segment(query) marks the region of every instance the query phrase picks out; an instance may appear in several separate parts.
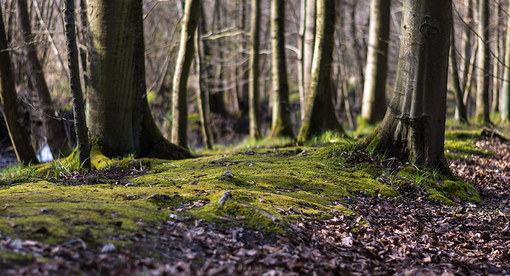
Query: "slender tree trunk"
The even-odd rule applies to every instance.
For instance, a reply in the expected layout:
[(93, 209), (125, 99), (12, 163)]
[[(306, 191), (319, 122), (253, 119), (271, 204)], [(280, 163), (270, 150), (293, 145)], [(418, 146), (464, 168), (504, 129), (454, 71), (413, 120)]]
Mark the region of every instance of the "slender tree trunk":
[(476, 122), (486, 124), (490, 124), (490, 111), (489, 96), (490, 74), (491, 76), (490, 67), (490, 48), (489, 41), (490, 37), (489, 24), (489, 0), (479, 0), (479, 4), (478, 8), (479, 14), (479, 20), (477, 28), (478, 38), (478, 47), (477, 68), (478, 72), (477, 77), (476, 109), (475, 115), (476, 117)]
[(473, 7), (473, 0), (466, 0), (465, 2), (467, 13), (466, 19), (468, 24), (465, 26), (463, 36), (464, 34), (463, 43), (464, 57), (462, 82), (462, 87), (467, 87), (465, 86), (471, 85), (467, 83), (469, 70), (472, 64), (470, 63), (472, 55), (473, 55), (472, 50), (471, 42), (472, 38), (472, 33), (474, 17), (473, 12), (474, 14)]
[[(315, 40), (315, 45), (310, 86), (307, 96), (308, 96), (305, 114), (298, 137), (298, 141), (302, 143), (306, 141), (311, 135), (318, 134), (329, 127), (327, 123), (332, 116), (336, 120), (335, 114), (330, 112), (332, 108), (325, 108), (329, 105), (332, 105), (330, 92), (332, 55), (334, 46), (335, 16), (336, 11), (334, 0), (317, 0), (317, 28)], [(337, 129), (342, 131), (341, 127)], [(337, 119), (337, 127), (339, 126)]]
[(212, 149), (213, 145), (209, 129), (208, 122), (208, 116), (206, 104), (206, 97), (208, 93), (207, 86), (204, 82), (203, 72), (202, 67), (203, 62), (202, 57), (202, 50), (200, 46), (201, 36), (200, 25), (196, 29), (195, 43), (196, 53), (195, 61), (196, 67), (196, 71), (199, 79), (198, 82), (197, 97), (197, 101), (200, 119), (201, 124), (201, 128), (203, 139), (204, 144), (207, 149)]
[(187, 82), (190, 69), (194, 54), (194, 36), (196, 28), (198, 24), (199, 2), (198, 0), (186, 0), (184, 18), (182, 23), (180, 47), (174, 76), (173, 85), (172, 114), (172, 142), (184, 148), (187, 148)]
[[(143, 29), (143, 19), (142, 0), (88, 0), (88, 14), (90, 30), (90, 39), (88, 45), (88, 55), (90, 68), (86, 111), (87, 121), (92, 138), (100, 143), (93, 142), (97, 146), (101, 146), (100, 151), (107, 156), (122, 156), (133, 153), (139, 156), (172, 159), (192, 157), (188, 150), (170, 143), (163, 136), (155, 124), (150, 111), (146, 93)], [(96, 156), (92, 155), (90, 162), (94, 163)]]
[(355, 56), (355, 67), (357, 71), (358, 78), (357, 79), (358, 83), (356, 96), (358, 97), (363, 91), (364, 80), (365, 78), (364, 73), (364, 68), (363, 63), (364, 59), (362, 55), (362, 47), (359, 42), (357, 32), (358, 34), (358, 28), (356, 22), (356, 16), (358, 0), (354, 0), (351, 4), (351, 11), (350, 15), (351, 19), (351, 33), (352, 45)]
[(495, 47), (494, 53), (496, 54), (496, 58), (494, 59), (493, 68), (493, 75), (492, 82), (493, 80), (492, 92), (493, 90), (492, 97), (492, 106), (491, 110), (494, 112), (499, 112), (499, 105), (500, 83), (500, 64), (499, 60), (502, 56), (499, 42), (502, 39), (500, 33), (500, 19), (501, 11), (502, 7), (500, 2), (495, 5), (495, 19), (496, 21), (494, 29), (494, 33), (496, 38), (494, 42), (494, 49)]
[(0, 98), (3, 109), (5, 123), (8, 129), (9, 135), (17, 157), (18, 162), (26, 165), (38, 163), (35, 152), (31, 145), (29, 137), (26, 131), (20, 123), (22, 116), (18, 108), (14, 74), (12, 62), (8, 50), (8, 46), (2, 12), (2, 8), (0, 4), (0, 89)]
[[(87, 36), (88, 36), (88, 29), (87, 6), (87, 0), (79, 0), (80, 6), (80, 21), (81, 29), (79, 33), (81, 34), (81, 40), (83, 44), (86, 44), (88, 40)], [(84, 85), (83, 87), (85, 91), (85, 95), (87, 91), (88, 76), (87, 75), (87, 52), (85, 48), (79, 47), (80, 58), (81, 62), (82, 72)]]
[(250, 134), (250, 138), (255, 140), (261, 137), (259, 121), (259, 60), (260, 38), (260, 8), (261, 0), (251, 0), (251, 36), (249, 64), (249, 112)]
[(304, 39), (303, 52), (303, 89), (304, 93), (303, 95), (303, 99), (300, 104), (302, 105), (302, 117), (303, 119), (306, 108), (308, 96), (307, 94), (310, 88), (311, 74), (313, 55), (315, 39), (316, 27), (316, 0), (302, 0), (306, 2), (305, 21)]
[[(508, 18), (506, 38), (505, 57), (505, 62), (503, 78), (503, 85), (502, 90), (500, 96), (500, 106), (501, 118), (503, 122), (510, 122), (510, 68), (509, 70), (510, 62), (510, 14), (507, 14)], [(510, 0), (509, 3), (510, 6)]]
[(451, 67), (450, 70), (452, 78), (453, 84), (454, 95), (456, 104), (456, 108), (458, 113), (459, 119), (462, 123), (468, 123), (467, 113), (466, 112), (466, 108), (463, 101), (463, 94), (462, 89), (460, 84), (460, 80), (457, 63), (457, 54), (455, 46), (455, 36), (454, 25), (452, 24), (451, 38), (450, 55), (450, 63)]
[(73, 110), (74, 121), (79, 152), (79, 156), (80, 162), (85, 169), (90, 169), (91, 165), (90, 160), (90, 146), (88, 136), (88, 130), (86, 124), (83, 95), (80, 79), (79, 63), (78, 58), (79, 53), (76, 43), (76, 34), (74, 12), (74, 0), (65, 0), (65, 30), (68, 55), (69, 77), (70, 85), (72, 94)]
[(388, 67), (387, 65), (390, 24), (390, 10), (391, 0), (371, 0), (370, 16), (369, 47), (368, 47), (366, 68), (365, 81), (363, 93), (362, 114), (362, 121), (369, 124), (374, 124), (383, 119), (386, 106), (386, 83)]
[(307, 0), (301, 0), (300, 9), (299, 29), (298, 38), (298, 47), (299, 52), (298, 57), (298, 66), (297, 70), (298, 76), (298, 84), (300, 104), (300, 114), (302, 120), (305, 110), (305, 104), (306, 98), (305, 100), (304, 79), (304, 71), (305, 73), (304, 64), (304, 48), (305, 42), (304, 42), (306, 22), (306, 6)]
[(18, 23), (22, 32), (22, 35), (24, 43), (24, 54), (26, 58), (29, 69), (32, 84), (33, 84), (38, 95), (39, 102), (39, 106), (42, 112), (42, 118), (45, 128), (47, 141), (52, 153), (55, 158), (62, 154), (67, 155), (70, 151), (69, 145), (54, 108), (49, 89), (46, 82), (41, 64), (37, 56), (37, 51), (34, 42), (34, 37), (32, 34), (27, 5), (27, 0), (17, 0), (17, 9)]
[(294, 137), (291, 120), (290, 112), (289, 93), (287, 79), (287, 74), (285, 52), (285, 32), (284, 28), (285, 24), (285, 0), (271, 0), (271, 26), (272, 64), (272, 78), (273, 100), (273, 122), (270, 137), (276, 137), (280, 136), (289, 137)]
[(430, 168), (437, 168), (446, 172), (450, 172), (444, 156), (444, 140), (446, 109), (446, 99), (448, 72), (448, 60), (452, 19), (452, 0), (404, 0), (404, 14), (399, 58), (394, 95), (380, 128), (367, 138), (368, 146), (380, 152), (385, 152), (402, 160), (409, 160), (415, 164)]

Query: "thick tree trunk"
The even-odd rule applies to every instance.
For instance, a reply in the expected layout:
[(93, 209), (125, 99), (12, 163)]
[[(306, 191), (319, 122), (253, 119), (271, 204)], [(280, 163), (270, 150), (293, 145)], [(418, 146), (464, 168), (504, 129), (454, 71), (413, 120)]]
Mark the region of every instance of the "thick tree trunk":
[[(500, 96), (500, 108), (501, 118), (504, 123), (510, 121), (510, 70), (508, 66), (510, 66), (510, 14), (508, 14), (508, 20), (506, 37), (505, 58), (505, 64), (503, 78), (503, 85), (502, 90)], [(510, 0), (509, 3), (510, 5)]]
[(272, 63), (272, 78), (273, 100), (273, 119), (270, 137), (284, 136), (285, 137), (294, 137), (291, 120), (290, 111), (289, 94), (287, 78), (287, 74), (285, 52), (285, 33), (284, 29), (285, 23), (285, 0), (271, 0), (271, 35), (272, 55), (271, 59)]
[(18, 21), (22, 34), (24, 45), (24, 53), (29, 69), (31, 80), (38, 95), (39, 107), (42, 112), (42, 120), (44, 124), (48, 144), (54, 157), (57, 158), (62, 154), (66, 155), (70, 153), (70, 149), (69, 145), (54, 108), (49, 89), (46, 82), (41, 64), (37, 56), (37, 51), (34, 42), (34, 37), (32, 34), (27, 5), (27, 0), (17, 0), (17, 13)]
[[(321, 134), (324, 130), (332, 128), (341, 131), (343, 131), (335, 116), (331, 100), (331, 66), (334, 43), (335, 19), (335, 0), (317, 0), (317, 28), (315, 40), (315, 45), (310, 86), (307, 96), (308, 96), (305, 114), (298, 137), (298, 141), (302, 143), (309, 139), (311, 135)], [(326, 107), (330, 104), (330, 108)]]
[(197, 102), (201, 125), (201, 130), (203, 138), (204, 146), (208, 149), (212, 149), (213, 147), (212, 139), (210, 133), (208, 123), (208, 114), (206, 104), (207, 103), (206, 99), (208, 92), (207, 86), (204, 82), (203, 70), (202, 69), (203, 65), (202, 54), (202, 50), (200, 46), (201, 39), (201, 35), (200, 25), (196, 29), (195, 43), (196, 57), (195, 63), (196, 65), (196, 72), (198, 76)]
[(255, 140), (261, 138), (259, 119), (259, 60), (260, 38), (260, 8), (261, 0), (251, 0), (251, 36), (249, 64), (249, 110), (250, 138)]
[(371, 0), (370, 16), (369, 45), (367, 55), (367, 59), (365, 81), (363, 93), (362, 114), (362, 123), (374, 124), (383, 119), (386, 107), (386, 83), (388, 67), (387, 65), (390, 24), (390, 10), (391, 0)]
[(180, 45), (173, 82), (172, 113), (172, 142), (184, 148), (188, 147), (187, 140), (187, 82), (194, 53), (194, 35), (198, 24), (199, 6), (199, 0), (186, 0), (184, 17), (182, 24)]
[(90, 66), (87, 103), (86, 109), (87, 115), (87, 123), (92, 137), (100, 140), (103, 153), (109, 156), (122, 156), (132, 153), (141, 156), (175, 159), (191, 157), (190, 153), (185, 149), (170, 143), (163, 136), (155, 124), (151, 115), (146, 95), (143, 30), (142, 0), (88, 0), (88, 14), (90, 29), (88, 48)]
[(88, 137), (88, 130), (86, 124), (83, 95), (80, 79), (80, 74), (78, 57), (79, 53), (76, 43), (76, 34), (74, 12), (74, 0), (65, 0), (65, 31), (68, 56), (69, 78), (72, 95), (73, 109), (74, 122), (78, 146), (80, 163), (82, 164), (85, 169), (90, 169), (91, 165), (90, 160), (90, 145)]
[(457, 54), (455, 46), (455, 36), (454, 25), (452, 24), (451, 38), (450, 57), (450, 63), (451, 67), (450, 70), (452, 78), (454, 94), (458, 116), (459, 121), (463, 123), (468, 123), (467, 113), (466, 112), (466, 108), (463, 101), (463, 94), (462, 89), (460, 83), (460, 79), (458, 70), (457, 59)]
[(2, 9), (0, 4), (0, 89), (0, 98), (3, 109), (4, 117), (11, 141), (13, 145), (17, 158), (18, 162), (26, 165), (38, 163), (35, 152), (31, 145), (29, 137), (26, 131), (20, 123), (22, 116), (18, 108), (14, 74), (12, 62), (9, 54), (7, 41), (2, 13)]
[(307, 94), (310, 88), (311, 75), (314, 46), (315, 42), (316, 24), (316, 0), (302, 0), (306, 2), (305, 21), (303, 52), (303, 92), (304, 90), (303, 98), (300, 104), (302, 105), (302, 117), (303, 119), (306, 108), (308, 96)]
[(366, 139), (369, 147), (381, 152), (385, 152), (402, 160), (408, 160), (417, 165), (449, 171), (444, 155), (444, 139), (446, 108), (446, 99), (448, 68), (448, 60), (452, 19), (452, 0), (425, 0), (421, 1), (405, 0), (404, 5), (404, 15), (402, 27), (401, 44), (394, 95), (380, 128)]
[(489, 92), (490, 78), (491, 74), (490, 69), (490, 53), (489, 36), (490, 32), (489, 27), (489, 0), (479, 0), (478, 12), (479, 18), (477, 29), (478, 36), (477, 79), (476, 108), (475, 116), (477, 123), (490, 124), (490, 115)]

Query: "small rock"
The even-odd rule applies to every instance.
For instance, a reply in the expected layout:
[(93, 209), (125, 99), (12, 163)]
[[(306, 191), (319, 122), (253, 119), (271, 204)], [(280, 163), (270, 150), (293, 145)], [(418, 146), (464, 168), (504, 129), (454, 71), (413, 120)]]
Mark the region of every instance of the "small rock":
[(101, 253), (106, 253), (114, 251), (116, 249), (114, 245), (110, 243), (108, 244), (102, 247), (104, 248), (101, 249)]
[(127, 183), (126, 182), (125, 187), (131, 187), (135, 185), (132, 183)]
[(45, 208), (41, 208), (40, 212), (43, 213), (48, 213), (48, 210)]
[(10, 207), (13, 207), (9, 204), (5, 204), (3, 208), (4, 210)]
[(174, 214), (170, 214), (169, 217), (174, 220), (180, 220), (180, 217), (178, 215)]
[(198, 183), (198, 181), (193, 181), (189, 184), (192, 185), (197, 185)]
[(153, 200), (160, 201), (171, 200), (172, 198), (171, 196), (164, 194), (152, 194), (145, 199), (148, 200)]
[(230, 179), (234, 178), (234, 174), (231, 172), (228, 171), (226, 172), (221, 176), (220, 177), (219, 179), (222, 180)]

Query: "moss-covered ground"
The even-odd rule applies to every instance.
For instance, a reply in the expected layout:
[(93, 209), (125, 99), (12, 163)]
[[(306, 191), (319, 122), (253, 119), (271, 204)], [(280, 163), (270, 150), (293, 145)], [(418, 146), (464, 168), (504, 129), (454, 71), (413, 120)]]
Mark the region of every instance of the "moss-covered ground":
[[(421, 189), (426, 191), (430, 199), (447, 204), (463, 201), (481, 202), (476, 189), (459, 179), (448, 179), (432, 171), (426, 171), (411, 167), (389, 171), (384, 168), (385, 156), (371, 156), (358, 152), (352, 140), (328, 136), (329, 142), (302, 147), (252, 148), (226, 154), (206, 155), (192, 159), (173, 161), (126, 158), (119, 160), (112, 160), (102, 156), (93, 160), (102, 170), (81, 174), (73, 172), (75, 166), (70, 161), (73, 157), (42, 165), (4, 172), (0, 184), (0, 234), (16, 238), (36, 240), (55, 245), (78, 237), (88, 244), (104, 244), (107, 238), (117, 234), (138, 232), (144, 225), (161, 223), (167, 220), (191, 221), (201, 219), (220, 225), (240, 225), (261, 231), (269, 235), (286, 232), (286, 223), (302, 217), (327, 219), (332, 212), (357, 213), (345, 207), (344, 200), (355, 197), (360, 193), (389, 197), (405, 196), (404, 192), (414, 189)], [(491, 154), (476, 148), (469, 138), (470, 132), (452, 132), (447, 135), (447, 151), (452, 154)]]

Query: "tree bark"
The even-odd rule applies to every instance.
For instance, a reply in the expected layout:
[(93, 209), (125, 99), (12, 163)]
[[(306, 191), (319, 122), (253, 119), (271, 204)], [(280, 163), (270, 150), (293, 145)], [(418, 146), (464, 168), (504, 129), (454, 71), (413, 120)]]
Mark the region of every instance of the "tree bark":
[[(314, 55), (312, 69), (312, 74), (306, 107), (305, 114), (298, 137), (298, 142), (304, 143), (312, 135), (319, 134), (325, 130), (331, 128), (343, 131), (335, 116), (334, 112), (330, 112), (332, 109), (327, 108), (327, 104), (332, 106), (330, 90), (331, 80), (331, 66), (334, 43), (335, 19), (335, 0), (317, 0), (317, 17)], [(330, 119), (336, 121), (336, 124), (330, 123)]]
[(174, 159), (191, 157), (190, 153), (185, 149), (170, 143), (163, 136), (155, 124), (150, 111), (146, 95), (144, 49), (142, 0), (88, 0), (88, 14), (90, 30), (88, 49), (88, 55), (90, 68), (86, 111), (87, 121), (92, 138), (99, 141), (102, 153), (108, 156), (122, 156), (132, 153), (141, 156)]
[(18, 162), (26, 165), (31, 164), (37, 164), (38, 162), (36, 155), (32, 146), (28, 135), (26, 131), (20, 123), (22, 115), (18, 109), (17, 98), (15, 84), (15, 80), (12, 62), (8, 50), (8, 46), (3, 18), (1, 4), (0, 6), (0, 64), (2, 64), (0, 67), (0, 98), (3, 109), (5, 123), (8, 129), (9, 135), (15, 151)]
[(394, 95), (380, 128), (367, 138), (366, 142), (368, 147), (380, 152), (385, 152), (402, 160), (408, 160), (417, 165), (449, 172), (449, 168), (444, 156), (444, 140), (446, 109), (446, 99), (448, 72), (448, 60), (452, 19), (452, 0), (405, 0), (401, 39), (401, 43)]
[(466, 112), (466, 108), (463, 101), (463, 91), (460, 84), (460, 79), (458, 70), (457, 59), (457, 54), (455, 46), (455, 36), (454, 25), (452, 24), (451, 38), (450, 55), (450, 63), (451, 67), (450, 70), (452, 78), (454, 94), (458, 116), (459, 121), (463, 123), (468, 123), (467, 113)]
[(48, 87), (44, 75), (42, 66), (37, 56), (37, 51), (34, 42), (34, 37), (32, 33), (31, 28), (26, 0), (17, 0), (17, 13), (18, 21), (22, 34), (24, 45), (24, 53), (29, 69), (31, 80), (38, 95), (39, 107), (42, 112), (42, 120), (45, 127), (45, 135), (53, 156), (54, 158), (58, 158), (62, 154), (66, 155), (70, 153), (70, 148), (65, 134), (57, 117)]
[(479, 0), (478, 12), (479, 20), (477, 27), (478, 38), (477, 77), (476, 109), (475, 113), (476, 121), (477, 123), (490, 124), (490, 115), (489, 92), (490, 78), (491, 74), (490, 69), (490, 48), (489, 41), (490, 37), (489, 24), (489, 0)]
[(290, 113), (289, 92), (288, 87), (286, 66), (285, 49), (285, 32), (284, 28), (285, 24), (285, 0), (271, 0), (271, 37), (272, 55), (271, 59), (272, 63), (272, 78), (273, 100), (273, 119), (270, 137), (276, 137), (281, 136), (294, 138)]
[(383, 119), (386, 106), (386, 83), (388, 67), (387, 65), (390, 23), (390, 10), (391, 0), (371, 0), (370, 16), (369, 45), (367, 55), (367, 59), (365, 81), (363, 93), (362, 114), (362, 123), (374, 124)]
[[(508, 19), (506, 38), (505, 57), (505, 62), (503, 78), (503, 85), (502, 90), (500, 96), (500, 108), (501, 118), (504, 123), (510, 121), (510, 68), (509, 70), (510, 62), (510, 13)], [(510, 0), (509, 3), (510, 5)]]
[(199, 0), (186, 0), (184, 17), (182, 24), (180, 45), (173, 82), (172, 113), (172, 142), (184, 148), (188, 147), (187, 140), (187, 82), (194, 53), (194, 35), (198, 24), (199, 4)]
[(259, 119), (259, 61), (260, 39), (260, 8), (261, 0), (251, 0), (251, 36), (249, 64), (249, 110), (250, 138), (255, 140), (261, 138)]
[(70, 84), (72, 95), (73, 110), (74, 122), (78, 147), (80, 164), (82, 164), (85, 169), (91, 169), (90, 156), (90, 145), (88, 137), (88, 130), (86, 124), (83, 95), (80, 79), (79, 61), (78, 58), (79, 53), (76, 42), (76, 38), (75, 19), (74, 15), (75, 5), (74, 0), (65, 0), (65, 31), (68, 57), (69, 77)]

